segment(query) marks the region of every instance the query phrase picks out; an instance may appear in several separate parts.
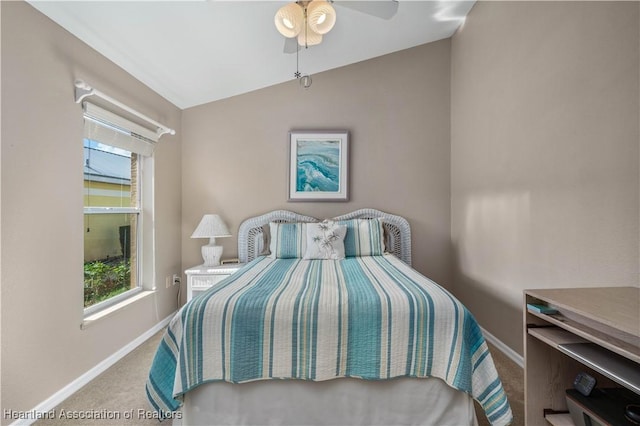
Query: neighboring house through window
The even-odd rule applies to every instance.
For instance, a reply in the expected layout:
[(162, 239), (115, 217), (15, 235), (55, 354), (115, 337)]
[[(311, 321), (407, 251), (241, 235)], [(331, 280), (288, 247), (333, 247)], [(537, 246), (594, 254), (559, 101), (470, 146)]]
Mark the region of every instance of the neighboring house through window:
[(85, 102), (84, 107), (84, 257), (84, 308), (87, 315), (112, 305), (142, 290), (145, 273), (154, 274), (142, 265), (142, 250), (145, 244), (152, 245), (152, 237), (146, 236), (143, 224), (144, 211), (152, 213), (152, 202), (146, 194), (153, 194), (145, 185), (151, 183), (153, 143), (157, 138), (153, 132), (126, 119), (89, 103)]

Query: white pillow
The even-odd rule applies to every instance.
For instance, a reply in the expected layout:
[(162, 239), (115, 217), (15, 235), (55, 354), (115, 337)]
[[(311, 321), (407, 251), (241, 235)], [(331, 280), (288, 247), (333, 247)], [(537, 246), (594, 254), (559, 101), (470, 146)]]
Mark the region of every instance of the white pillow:
[(306, 249), (303, 259), (324, 259), (339, 260), (345, 258), (344, 238), (347, 231), (346, 225), (339, 224), (333, 221), (326, 220), (319, 223), (309, 223), (306, 230), (307, 234)]

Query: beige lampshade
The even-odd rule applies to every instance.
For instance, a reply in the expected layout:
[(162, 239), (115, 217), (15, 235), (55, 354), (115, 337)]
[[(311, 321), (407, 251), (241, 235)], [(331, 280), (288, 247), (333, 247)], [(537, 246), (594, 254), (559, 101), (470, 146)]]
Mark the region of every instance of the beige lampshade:
[(218, 214), (205, 214), (197, 227), (192, 234), (190, 238), (206, 238), (227, 237), (232, 236), (226, 225), (222, 220)]
[[(321, 35), (328, 33), (333, 27), (336, 21), (336, 14), (334, 9), (328, 1), (324, 0), (312, 0), (307, 7), (307, 19), (308, 27), (315, 33)], [(308, 39), (311, 39), (310, 34)]]
[(274, 19), (276, 28), (284, 37), (291, 38), (297, 36), (302, 30), (304, 23), (304, 11), (302, 7), (296, 3), (289, 3), (278, 10)]

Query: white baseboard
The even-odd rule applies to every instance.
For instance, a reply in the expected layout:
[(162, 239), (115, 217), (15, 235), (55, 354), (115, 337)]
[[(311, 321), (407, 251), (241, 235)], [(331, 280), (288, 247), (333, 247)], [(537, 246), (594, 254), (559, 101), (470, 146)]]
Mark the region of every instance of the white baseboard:
[(56, 407), (73, 394), (98, 376), (165, 327), (167, 326), (175, 314), (174, 312), (147, 331), (79, 377), (25, 414), (27, 414), (28, 419), (20, 419), (11, 424), (11, 426), (28, 426), (35, 422), (39, 416), (45, 415)]
[(503, 353), (506, 356), (516, 363), (519, 366), (524, 369), (524, 358), (519, 354), (490, 333), (486, 330), (484, 328), (480, 327), (484, 336), (486, 341), (490, 343)]

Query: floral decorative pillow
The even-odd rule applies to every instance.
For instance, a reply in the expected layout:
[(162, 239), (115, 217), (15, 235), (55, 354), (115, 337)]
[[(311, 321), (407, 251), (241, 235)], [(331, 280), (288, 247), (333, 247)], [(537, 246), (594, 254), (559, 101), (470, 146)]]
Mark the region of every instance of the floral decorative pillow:
[(308, 223), (306, 230), (307, 234), (306, 249), (303, 259), (320, 259), (339, 260), (345, 258), (345, 253), (344, 240), (347, 230), (346, 226), (333, 221), (326, 220), (319, 223)]
[(344, 242), (345, 248), (345, 257), (371, 256), (383, 255), (385, 251), (383, 220), (379, 218), (373, 219), (353, 219), (339, 222), (347, 226), (347, 234)]
[(307, 233), (306, 228), (309, 224), (300, 222), (296, 223), (281, 223), (269, 222), (270, 234), (270, 246), (269, 244), (270, 253), (269, 257), (274, 258), (302, 258), (306, 251)]

